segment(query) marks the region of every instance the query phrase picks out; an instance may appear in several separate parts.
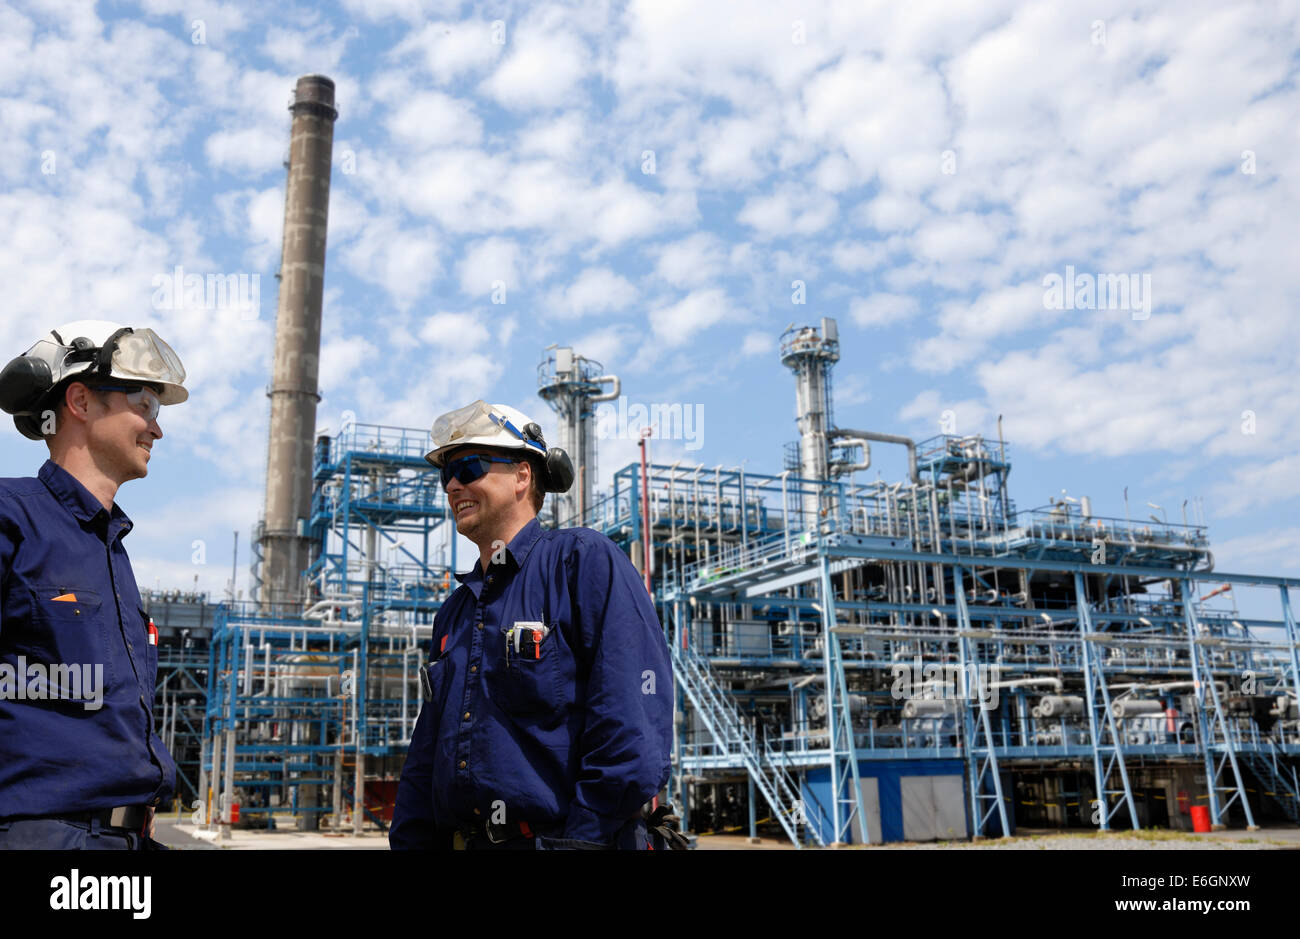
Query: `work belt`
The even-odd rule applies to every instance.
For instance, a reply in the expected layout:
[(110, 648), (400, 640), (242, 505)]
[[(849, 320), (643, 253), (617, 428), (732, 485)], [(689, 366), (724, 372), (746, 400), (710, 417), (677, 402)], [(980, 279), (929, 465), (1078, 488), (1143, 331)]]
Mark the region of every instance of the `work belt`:
[(484, 839), (494, 845), (500, 845), (518, 838), (531, 838), (540, 833), (525, 821), (499, 823), (483, 822), (462, 826), (456, 832), (462, 842), (466, 845), (475, 840)]
[(20, 816), (0, 821), (13, 821), (31, 819), (56, 819), (81, 824), (93, 825), (96, 821), (100, 827), (125, 830), (142, 836), (146, 836), (151, 808), (147, 805), (131, 805), (83, 812), (63, 813), (45, 816)]

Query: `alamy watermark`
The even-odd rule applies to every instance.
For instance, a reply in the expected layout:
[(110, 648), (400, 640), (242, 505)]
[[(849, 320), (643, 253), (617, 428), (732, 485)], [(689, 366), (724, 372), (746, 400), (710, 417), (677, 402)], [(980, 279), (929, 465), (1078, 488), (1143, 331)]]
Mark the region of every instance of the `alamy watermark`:
[(19, 655), (16, 664), (0, 663), (0, 700), (21, 701), (63, 700), (83, 703), (84, 710), (97, 712), (103, 705), (103, 664), (65, 664), (59, 663), (48, 665), (38, 662), (28, 663), (25, 656)]
[(260, 318), (260, 275), (244, 273), (210, 273), (206, 275), (185, 272), (182, 266), (177, 265), (171, 273), (157, 274), (152, 279), (152, 307), (157, 310), (200, 309), (236, 313), (241, 321), (252, 321)]
[(1043, 279), (1044, 292), (1043, 299), (1045, 308), (1057, 310), (1131, 310), (1133, 320), (1149, 320), (1151, 309), (1151, 275), (1147, 273), (1077, 273), (1072, 265), (1066, 265), (1064, 276), (1054, 272), (1047, 274)]
[(646, 436), (657, 439), (683, 440), (687, 451), (699, 450), (703, 445), (704, 407), (702, 403), (634, 403), (629, 405), (626, 398), (620, 397), (617, 404), (603, 403), (597, 406), (595, 413), (597, 424), (596, 430), (598, 439), (639, 439), (643, 428), (649, 427), (652, 432)]
[(970, 664), (964, 667), (954, 663), (925, 663), (918, 656), (913, 663), (899, 662), (891, 666), (892, 683), (891, 696), (895, 701), (920, 700), (977, 700), (984, 711), (998, 708), (1001, 665)]

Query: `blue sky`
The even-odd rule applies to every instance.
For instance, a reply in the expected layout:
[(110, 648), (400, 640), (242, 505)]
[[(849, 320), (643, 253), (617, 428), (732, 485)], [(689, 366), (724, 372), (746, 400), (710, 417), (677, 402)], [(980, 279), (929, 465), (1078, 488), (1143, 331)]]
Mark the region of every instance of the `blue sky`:
[[(7, 287), (0, 344), (16, 355), (54, 324), (95, 317), (154, 327), (178, 350), (190, 373), (191, 401), (165, 412), (148, 479), (123, 488), (119, 501), (139, 523), (129, 542), (141, 585), (225, 587), (232, 530), (241, 530), (241, 585), (247, 533), (261, 508), (290, 92), (298, 75), (318, 71), (336, 79), (338, 94), (318, 426), (335, 429), (347, 410), (359, 421), (427, 427), (439, 412), (481, 397), (514, 405), (555, 427), (535, 388), (544, 347), (564, 343), (619, 374), (629, 400), (704, 406), (703, 448), (656, 440), (653, 457), (780, 471), (782, 443), (795, 437), (793, 381), (775, 355), (785, 325), (839, 318), (836, 415), (843, 425), (928, 438), (951, 409), (959, 433), (993, 433), (1000, 413), (1015, 456), (1010, 495), (1025, 509), (1062, 492), (1091, 496), (1096, 513), (1122, 517), (1125, 485), (1137, 518), (1157, 502), (1177, 521), (1183, 498), (1202, 497), (1220, 569), (1294, 575), (1300, 570), (1300, 395), (1292, 315), (1300, 289), (1296, 10), (1268, 4), (1158, 3), (782, 3), (724, 4), (499, 3), (486, 15), (470, 4), (400, 0), (314, 5), (152, 1), (0, 5), (0, 273)], [(181, 265), (186, 272), (259, 275), (259, 315), (195, 304), (155, 309), (154, 280)], [(1043, 280), (1069, 266), (1082, 273), (1150, 276), (1150, 309), (1051, 309)], [(44, 449), (3, 428), (0, 475), (34, 473)], [(602, 441), (602, 477), (636, 457), (632, 440)], [(879, 446), (873, 458), (888, 479), (902, 478), (903, 457)], [(205, 542), (207, 564), (192, 564), (194, 540)], [(491, 302), (495, 281), (506, 284), (506, 303)]]

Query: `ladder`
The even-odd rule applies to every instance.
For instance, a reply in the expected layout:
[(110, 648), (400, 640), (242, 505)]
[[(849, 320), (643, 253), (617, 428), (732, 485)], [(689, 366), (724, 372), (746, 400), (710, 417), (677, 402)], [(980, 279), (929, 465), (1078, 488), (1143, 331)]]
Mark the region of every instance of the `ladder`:
[(808, 840), (824, 847), (824, 841), (817, 827), (809, 824), (799, 795), (782, 764), (783, 757), (771, 749), (765, 739), (758, 740), (744, 717), (718, 682), (709, 663), (691, 647), (680, 648), (680, 643), (674, 642), (672, 658), (675, 678), (723, 754), (742, 764), (793, 844), (800, 849)]

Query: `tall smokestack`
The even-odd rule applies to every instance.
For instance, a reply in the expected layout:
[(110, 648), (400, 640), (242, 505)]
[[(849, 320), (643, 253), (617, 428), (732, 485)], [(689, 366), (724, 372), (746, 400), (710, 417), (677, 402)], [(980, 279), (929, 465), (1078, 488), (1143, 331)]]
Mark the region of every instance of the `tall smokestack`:
[(309, 564), (311, 543), (306, 533), (311, 497), (326, 237), (334, 123), (336, 119), (334, 81), (318, 74), (299, 77), (294, 95), (283, 236), (274, 362), (270, 390), (271, 408), (263, 547), (263, 581), (259, 600), (264, 604), (298, 603), (303, 599), (302, 576)]

